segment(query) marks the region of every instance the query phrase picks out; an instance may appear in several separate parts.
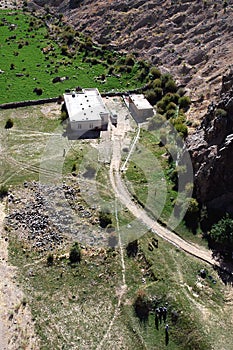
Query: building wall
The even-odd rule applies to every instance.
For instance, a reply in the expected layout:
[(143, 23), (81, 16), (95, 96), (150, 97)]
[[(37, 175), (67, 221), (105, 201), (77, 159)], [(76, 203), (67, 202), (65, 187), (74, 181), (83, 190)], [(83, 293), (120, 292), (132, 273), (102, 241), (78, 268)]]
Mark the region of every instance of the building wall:
[(71, 121), (70, 124), (72, 130), (77, 131), (86, 131), (90, 130), (99, 129), (99, 131), (102, 127), (102, 124), (100, 120), (96, 120), (92, 121)]
[(154, 114), (154, 112), (153, 107), (146, 109), (138, 109), (135, 104), (131, 101), (129, 99), (129, 110), (133, 117), (137, 119), (138, 121), (142, 121), (153, 116)]

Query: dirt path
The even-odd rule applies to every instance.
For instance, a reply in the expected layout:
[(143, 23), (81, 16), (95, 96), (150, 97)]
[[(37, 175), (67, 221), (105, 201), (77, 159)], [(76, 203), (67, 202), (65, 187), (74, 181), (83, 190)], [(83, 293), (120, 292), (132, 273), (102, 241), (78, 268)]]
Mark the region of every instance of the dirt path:
[(16, 275), (17, 269), (8, 263), (8, 243), (4, 237), (3, 232), (4, 216), (5, 218), (4, 208), (4, 204), (0, 202), (0, 273), (1, 277), (0, 282), (0, 350), (17, 350), (21, 348), (29, 350), (39, 350), (39, 343), (35, 335), (34, 328), (30, 311), (23, 293), (19, 288), (16, 282)]
[(112, 150), (113, 148), (112, 158), (110, 166), (110, 178), (111, 184), (116, 196), (121, 203), (125, 205), (132, 214), (138, 219), (145, 224), (145, 226), (152, 230), (159, 236), (175, 246), (180, 249), (191, 255), (196, 257), (210, 264), (219, 266), (219, 263), (215, 260), (212, 257), (211, 251), (197, 245), (188, 242), (181, 238), (171, 231), (166, 228), (162, 226), (156, 221), (149, 217), (146, 212), (133, 201), (132, 198), (121, 177), (120, 171), (121, 155), (121, 146), (125, 137), (125, 130), (122, 124), (124, 121), (119, 120), (117, 129), (113, 131), (112, 135), (113, 145)]

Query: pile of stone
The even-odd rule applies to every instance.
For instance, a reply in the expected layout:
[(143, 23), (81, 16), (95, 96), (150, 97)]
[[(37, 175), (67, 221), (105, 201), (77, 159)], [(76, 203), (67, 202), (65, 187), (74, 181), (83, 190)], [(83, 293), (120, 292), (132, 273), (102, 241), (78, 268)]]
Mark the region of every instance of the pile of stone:
[(89, 245), (95, 245), (98, 240), (101, 241), (105, 240), (104, 234), (98, 227), (93, 227), (94, 224), (98, 226), (98, 221), (94, 216), (94, 210), (91, 208), (86, 208), (83, 204), (79, 195), (80, 190), (64, 183), (61, 185), (52, 185), (42, 184), (35, 182), (24, 182), (25, 192), (25, 197), (17, 197), (15, 193), (9, 192), (8, 199), (9, 214), (6, 218), (6, 225), (9, 229), (14, 230), (20, 239), (25, 239), (31, 243), (32, 247), (44, 251), (53, 250), (55, 247), (63, 244), (67, 238), (71, 238)]

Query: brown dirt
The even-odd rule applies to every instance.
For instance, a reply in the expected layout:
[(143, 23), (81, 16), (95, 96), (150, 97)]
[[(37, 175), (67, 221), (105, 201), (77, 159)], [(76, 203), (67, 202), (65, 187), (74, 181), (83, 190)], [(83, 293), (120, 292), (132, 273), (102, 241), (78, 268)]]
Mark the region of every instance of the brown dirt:
[(0, 338), (1, 350), (17, 350), (22, 347), (23, 349), (32, 350), (39, 350), (39, 343), (35, 333), (31, 313), (23, 293), (16, 281), (16, 277), (17, 269), (8, 263), (8, 243), (4, 236), (3, 229), (5, 213), (4, 210), (4, 204), (0, 202), (0, 272), (1, 276), (0, 283)]

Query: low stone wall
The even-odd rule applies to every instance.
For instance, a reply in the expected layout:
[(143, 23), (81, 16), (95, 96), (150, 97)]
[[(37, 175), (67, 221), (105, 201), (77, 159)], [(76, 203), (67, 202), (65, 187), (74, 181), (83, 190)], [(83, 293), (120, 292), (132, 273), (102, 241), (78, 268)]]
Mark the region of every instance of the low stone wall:
[[(10, 109), (22, 107), (37, 105), (41, 105), (42, 104), (58, 102), (60, 99), (59, 97), (55, 97), (53, 98), (48, 98), (36, 100), (21, 101), (17, 102), (13, 102), (2, 104), (0, 104), (0, 109)], [(101, 96), (106, 97), (122, 96), (140, 92), (144, 91), (147, 87), (148, 86), (144, 86), (144, 87), (133, 90), (131, 90), (124, 92), (111, 92), (101, 93)]]
[(50, 98), (35, 100), (22, 101), (18, 102), (13, 102), (2, 104), (0, 104), (0, 109), (10, 109), (22, 107), (37, 105), (49, 103), (53, 103), (58, 101), (58, 97), (54, 97), (56, 98)]

